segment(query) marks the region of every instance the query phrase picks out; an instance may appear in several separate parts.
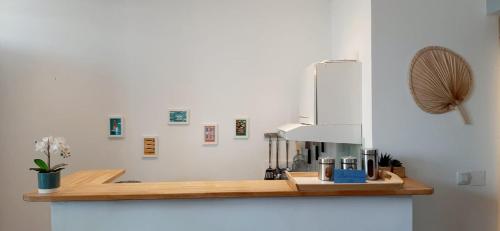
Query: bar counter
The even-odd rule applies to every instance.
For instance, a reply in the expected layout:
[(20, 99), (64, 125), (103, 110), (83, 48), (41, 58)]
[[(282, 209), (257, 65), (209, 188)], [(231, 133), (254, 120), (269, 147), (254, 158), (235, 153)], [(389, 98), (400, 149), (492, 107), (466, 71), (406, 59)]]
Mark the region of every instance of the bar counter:
[(413, 221), (413, 196), (418, 195), (429, 195), (433, 193), (433, 188), (406, 177), (401, 188), (369, 190), (345, 190), (325, 192), (315, 191), (297, 191), (296, 185), (286, 180), (273, 181), (255, 180), (225, 181), (158, 182), (138, 183), (112, 183), (126, 171), (121, 169), (110, 170), (90, 170), (77, 172), (63, 177), (59, 191), (49, 194), (39, 194), (35, 191), (23, 195), (24, 200), (32, 202), (50, 202), (52, 231), (80, 231), (139, 230), (146, 231), (171, 230), (196, 231), (200, 230), (243, 231), (263, 230), (310, 231), (335, 230), (363, 231), (370, 230), (399, 231), (412, 231)]
[(37, 202), (68, 201), (147, 200), (182, 199), (212, 198), (269, 197), (303, 197), (326, 196), (370, 196), (429, 195), (433, 193), (434, 189), (410, 178), (404, 178), (405, 183), (401, 189), (381, 190), (352, 190), (329, 192), (300, 192), (290, 186), (288, 181), (284, 180), (273, 181), (255, 180), (221, 181), (204, 181), (170, 182), (126, 183), (111, 183), (126, 172), (122, 169), (112, 169), (110, 170), (90, 170), (77, 172), (63, 177), (60, 188), (57, 192), (49, 194), (38, 194), (36, 191), (23, 194), (24, 201)]

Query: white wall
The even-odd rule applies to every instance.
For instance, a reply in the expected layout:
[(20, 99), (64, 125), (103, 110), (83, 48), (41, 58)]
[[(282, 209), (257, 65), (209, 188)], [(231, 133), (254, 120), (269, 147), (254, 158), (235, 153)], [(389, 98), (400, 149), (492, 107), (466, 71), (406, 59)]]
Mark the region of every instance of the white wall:
[(373, 140), (372, 135), (372, 78), (371, 33), (371, 0), (357, 0), (353, 1), (341, 0), (331, 0), (331, 20), (332, 42), (332, 59), (350, 59), (359, 60), (362, 64), (362, 107), (363, 111), (362, 120), (364, 144), (365, 147), (372, 147)]
[[(391, 152), (406, 164), (408, 175), (435, 186), (434, 196), (416, 198), (414, 207), (415, 231), (469, 230), (495, 230), (496, 216), (496, 175), (499, 135), (499, 73), (500, 55), (497, 18), (486, 15), (486, 0), (377, 0), (372, 2), (373, 113), (373, 144), (383, 152)], [(441, 115), (433, 115), (425, 113), (418, 108), (411, 97), (408, 85), (408, 68), (414, 54), (420, 49), (429, 45), (439, 45), (447, 47), (462, 55), (471, 65), (474, 76), (474, 87), (470, 100), (464, 104), (471, 116), (473, 125), (464, 125), (457, 111)], [(455, 181), (455, 173), (458, 169), (467, 170), (487, 170), (486, 187), (456, 186)]]
[[(122, 178), (145, 180), (228, 179), (262, 178), (267, 164), (267, 146), (262, 133), (273, 130), (279, 125), (297, 120), (297, 78), (304, 67), (313, 62), (329, 58), (331, 48), (329, 0), (306, 1), (302, 0), (210, 1), (197, 0), (179, 1), (134, 1), (0, 0), (0, 151), (0, 186), (0, 230), (48, 230), (49, 216), (47, 204), (27, 203), (21, 200), (22, 193), (35, 188), (35, 174), (26, 170), (33, 165), (33, 140), (48, 135), (65, 136), (73, 149), (73, 157), (67, 161), (71, 164), (64, 174), (82, 169), (95, 168), (125, 168), (129, 172)], [(126, 137), (121, 140), (109, 140), (106, 135), (107, 114), (124, 114), (126, 125)], [(157, 134), (160, 138), (160, 157), (155, 160), (143, 160), (141, 156), (143, 134)], [(189, 107), (192, 113), (190, 126), (167, 126), (167, 111), (168, 107)], [(203, 147), (201, 124), (205, 122), (219, 122), (219, 145), (215, 147)], [(233, 140), (232, 119), (239, 116), (248, 116), (250, 120), (250, 140)]]

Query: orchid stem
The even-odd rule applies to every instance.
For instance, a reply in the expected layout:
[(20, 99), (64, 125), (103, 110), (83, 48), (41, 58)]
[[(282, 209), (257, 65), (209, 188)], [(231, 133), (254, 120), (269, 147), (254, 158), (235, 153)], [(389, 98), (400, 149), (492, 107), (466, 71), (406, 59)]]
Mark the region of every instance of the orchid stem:
[(50, 149), (50, 139), (48, 142), (47, 150), (48, 164), (47, 162), (48, 166), (48, 170), (49, 172), (51, 168), (51, 164)]

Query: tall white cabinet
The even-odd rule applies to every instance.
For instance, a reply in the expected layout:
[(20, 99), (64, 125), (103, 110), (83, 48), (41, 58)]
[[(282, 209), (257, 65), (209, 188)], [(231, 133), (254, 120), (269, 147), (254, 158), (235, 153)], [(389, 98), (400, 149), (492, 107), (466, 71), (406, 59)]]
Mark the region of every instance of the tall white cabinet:
[(340, 61), (325, 61), (311, 65), (306, 70), (300, 81), (299, 120), (299, 124), (291, 124), (284, 126), (279, 129), (282, 136), (290, 140), (358, 144), (362, 144), (362, 66), (360, 62), (348, 60)]
[(301, 78), (300, 110), (299, 115), (300, 123), (312, 125), (330, 125), (334, 124), (343, 125), (361, 125), (362, 117), (361, 63), (354, 61), (327, 61), (315, 64), (307, 68), (305, 75)]

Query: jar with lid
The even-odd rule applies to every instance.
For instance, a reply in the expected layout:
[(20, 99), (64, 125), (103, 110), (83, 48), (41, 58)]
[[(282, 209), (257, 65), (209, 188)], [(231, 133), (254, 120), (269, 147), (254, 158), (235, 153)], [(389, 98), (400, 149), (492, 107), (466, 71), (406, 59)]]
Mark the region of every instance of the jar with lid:
[(341, 159), (341, 169), (346, 170), (356, 170), (357, 168), (357, 158), (350, 156), (349, 157), (345, 157)]
[(365, 172), (368, 180), (377, 180), (378, 176), (378, 153), (377, 149), (363, 149), (361, 150), (362, 158), (362, 168)]
[(333, 178), (333, 174), (335, 166), (335, 160), (334, 158), (326, 157), (324, 158), (320, 158), (319, 161), (319, 173), (318, 175), (320, 180), (325, 181), (331, 181)]

